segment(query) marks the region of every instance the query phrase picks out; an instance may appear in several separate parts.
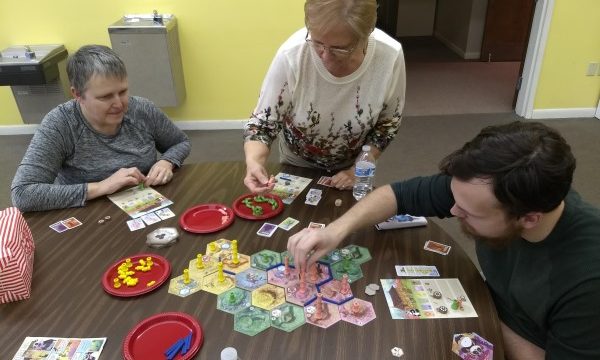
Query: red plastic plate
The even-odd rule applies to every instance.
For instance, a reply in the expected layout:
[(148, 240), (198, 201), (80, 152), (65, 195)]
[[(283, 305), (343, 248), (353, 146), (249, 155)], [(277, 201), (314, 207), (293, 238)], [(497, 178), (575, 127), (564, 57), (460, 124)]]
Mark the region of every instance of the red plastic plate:
[(193, 207), (185, 211), (181, 216), (179, 222), (180, 226), (186, 231), (194, 233), (212, 233), (223, 229), (229, 226), (235, 218), (232, 210), (227, 206), (220, 204), (201, 204)]
[[(122, 259), (110, 265), (102, 276), (102, 285), (105, 291), (112, 295), (120, 297), (132, 297), (144, 294), (156, 290), (168, 279), (171, 272), (171, 266), (167, 259), (157, 254), (146, 253), (131, 256)], [(114, 288), (113, 281), (118, 275), (118, 267), (129, 257), (134, 265), (132, 269), (136, 272), (133, 276), (139, 279), (137, 285), (132, 287), (122, 285), (118, 288)], [(151, 270), (147, 272), (138, 271), (133, 269), (135, 266), (139, 265), (138, 261), (141, 259), (146, 260), (147, 257), (152, 257), (153, 265)], [(156, 281), (152, 286), (146, 286), (150, 281)]]
[(257, 205), (262, 207), (263, 211), (263, 215), (256, 216), (252, 214), (252, 210), (245, 205), (242, 201), (247, 198), (253, 198), (257, 195), (253, 194), (247, 194), (241, 196), (234, 201), (233, 206), (233, 210), (239, 217), (251, 220), (259, 220), (271, 218), (279, 214), (283, 211), (284, 206), (281, 198), (276, 195), (272, 194), (263, 194), (262, 196), (267, 198), (271, 198), (277, 201), (278, 205), (276, 209), (272, 209), (271, 203), (265, 202), (261, 202), (261, 203), (253, 201), (252, 204), (256, 206)]
[(184, 355), (178, 354), (173, 358), (180, 360), (193, 358), (202, 346), (204, 338), (202, 329), (198, 321), (188, 314), (179, 312), (167, 312), (152, 316), (142, 321), (131, 330), (123, 341), (123, 350), (124, 358), (128, 360), (151, 360), (158, 359), (162, 360), (166, 359), (164, 352), (180, 339), (185, 337), (192, 331), (192, 338), (189, 351)]

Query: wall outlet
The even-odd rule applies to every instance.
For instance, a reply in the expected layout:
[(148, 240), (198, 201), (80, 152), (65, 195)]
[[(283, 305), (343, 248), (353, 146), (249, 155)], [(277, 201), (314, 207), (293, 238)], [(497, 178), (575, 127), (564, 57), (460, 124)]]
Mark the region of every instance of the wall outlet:
[(592, 62), (588, 64), (588, 65), (586, 73), (586, 76), (593, 76), (597, 75), (600, 67), (600, 63), (596, 63)]

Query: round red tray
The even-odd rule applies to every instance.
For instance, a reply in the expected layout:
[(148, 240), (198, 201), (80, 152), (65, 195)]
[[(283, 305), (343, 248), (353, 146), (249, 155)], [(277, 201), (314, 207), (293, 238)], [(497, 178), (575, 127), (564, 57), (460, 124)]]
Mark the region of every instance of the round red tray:
[[(132, 297), (144, 294), (156, 290), (168, 279), (171, 272), (171, 266), (167, 259), (157, 254), (146, 253), (144, 254), (138, 254), (124, 258), (110, 265), (102, 276), (102, 285), (105, 291), (112, 295), (120, 297)], [(118, 275), (118, 268), (128, 257), (133, 263), (132, 271), (136, 271), (133, 277), (138, 278), (138, 282), (136, 286), (131, 287), (124, 285), (118, 288), (114, 288), (113, 281)], [(147, 257), (152, 257), (153, 265), (150, 271), (146, 272), (139, 271), (134, 269), (140, 259), (146, 260)], [(150, 281), (156, 281), (152, 286), (146, 286)]]
[(166, 312), (155, 315), (143, 320), (130, 331), (123, 342), (123, 350), (124, 358), (128, 360), (151, 360), (158, 359), (162, 360), (166, 359), (165, 352), (175, 343), (180, 339), (187, 336), (192, 332), (191, 346), (185, 355), (179, 353), (173, 358), (179, 360), (193, 358), (202, 346), (204, 338), (202, 329), (198, 321), (190, 315), (180, 312)]
[(236, 199), (233, 204), (233, 210), (237, 216), (245, 219), (254, 220), (261, 220), (271, 218), (279, 214), (283, 211), (284, 205), (280, 197), (276, 195), (270, 194), (263, 194), (262, 196), (266, 198), (270, 198), (276, 200), (278, 205), (276, 209), (272, 209), (271, 203), (267, 202), (259, 202), (253, 201), (252, 204), (260, 206), (263, 210), (263, 214), (258, 216), (253, 215), (251, 209), (245, 205), (242, 201), (248, 198), (253, 198), (258, 195), (252, 194), (245, 194)]
[(235, 218), (232, 209), (222, 204), (201, 204), (188, 209), (180, 216), (179, 223), (182, 229), (189, 232), (196, 233), (212, 233), (223, 229), (229, 226)]

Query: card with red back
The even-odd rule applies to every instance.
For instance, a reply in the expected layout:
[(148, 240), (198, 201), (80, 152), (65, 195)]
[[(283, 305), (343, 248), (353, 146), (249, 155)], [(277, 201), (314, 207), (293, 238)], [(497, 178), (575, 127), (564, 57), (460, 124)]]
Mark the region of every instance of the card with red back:
[(434, 241), (428, 240), (425, 244), (424, 249), (430, 251), (443, 255), (447, 255), (450, 251), (451, 250), (451, 246), (439, 243)]

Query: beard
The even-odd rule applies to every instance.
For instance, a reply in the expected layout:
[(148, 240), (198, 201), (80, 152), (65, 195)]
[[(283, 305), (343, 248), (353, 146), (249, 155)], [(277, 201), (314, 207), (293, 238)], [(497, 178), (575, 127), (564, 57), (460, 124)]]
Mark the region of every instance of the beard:
[(499, 249), (508, 247), (515, 239), (520, 239), (523, 228), (521, 225), (514, 224), (510, 224), (500, 235), (492, 237), (484, 236), (478, 233), (469, 225), (461, 219), (458, 219), (460, 224), (461, 229), (464, 234), (470, 238), (483, 243), (487, 245), (492, 248)]

